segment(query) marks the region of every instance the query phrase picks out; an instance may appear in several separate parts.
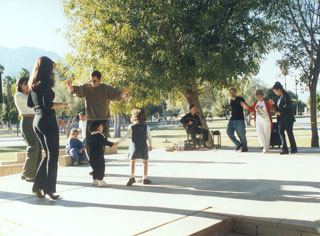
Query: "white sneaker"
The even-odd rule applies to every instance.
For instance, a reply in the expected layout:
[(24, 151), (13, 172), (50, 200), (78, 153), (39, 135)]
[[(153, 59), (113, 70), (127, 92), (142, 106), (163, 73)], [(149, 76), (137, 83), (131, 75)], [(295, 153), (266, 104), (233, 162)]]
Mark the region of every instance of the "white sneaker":
[(93, 185), (96, 186), (98, 185), (98, 180), (97, 179), (93, 179)]
[(106, 187), (107, 185), (107, 183), (105, 181), (101, 180), (96, 180), (98, 181), (97, 186), (100, 187)]

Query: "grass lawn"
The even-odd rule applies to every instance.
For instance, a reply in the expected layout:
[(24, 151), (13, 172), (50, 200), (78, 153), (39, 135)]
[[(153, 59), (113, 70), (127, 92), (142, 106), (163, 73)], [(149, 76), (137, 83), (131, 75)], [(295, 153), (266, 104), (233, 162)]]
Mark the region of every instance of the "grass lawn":
[[(172, 146), (176, 143), (183, 143), (186, 139), (186, 135), (185, 131), (182, 127), (176, 126), (169, 127), (167, 126), (164, 128), (160, 127), (155, 128), (151, 131), (153, 138), (153, 149), (162, 149), (166, 146)], [(227, 120), (219, 120), (217, 121), (209, 122), (208, 125), (210, 130), (220, 130), (222, 137), (222, 146), (233, 146), (233, 144), (228, 137), (226, 133)], [(311, 139), (311, 132), (300, 127), (296, 126), (294, 132), (296, 138), (297, 146), (300, 147), (310, 147)], [(14, 160), (16, 152), (25, 152), (25, 147), (17, 146), (19, 147), (0, 147), (0, 160)], [(258, 147), (258, 141), (257, 134), (255, 129), (252, 125), (251, 127), (247, 127), (247, 132), (248, 146), (254, 147)], [(119, 146), (118, 151), (120, 153), (128, 153), (128, 148), (129, 140)], [(60, 147), (62, 150), (65, 146), (67, 139), (66, 137), (60, 137)], [(117, 138), (110, 138), (110, 141), (117, 141)], [(171, 143), (165, 143), (164, 140), (167, 140)], [(8, 132), (6, 132), (6, 136), (8, 136)], [(126, 134), (122, 131), (122, 135)], [(10, 136), (15, 137), (14, 134)], [(111, 135), (113, 132), (111, 129)]]

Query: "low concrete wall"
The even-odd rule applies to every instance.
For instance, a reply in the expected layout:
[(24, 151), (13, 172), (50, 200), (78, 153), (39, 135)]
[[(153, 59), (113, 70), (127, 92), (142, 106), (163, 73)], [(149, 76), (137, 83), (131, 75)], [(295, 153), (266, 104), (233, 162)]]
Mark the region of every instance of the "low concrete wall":
[(6, 165), (0, 166), (0, 176), (5, 176), (21, 173), (23, 168), (24, 164), (14, 164), (10, 165)]
[[(26, 157), (26, 152), (17, 152), (16, 155), (16, 160), (10, 161), (4, 161), (0, 162), (0, 177), (15, 174), (21, 173)], [(59, 158), (58, 160), (59, 166), (71, 166), (72, 164), (72, 158), (71, 156), (66, 154), (66, 150), (64, 149), (60, 149), (59, 152)], [(116, 154), (117, 154), (117, 147), (105, 147), (105, 155)], [(44, 152), (42, 152), (42, 156), (44, 156)]]
[(73, 156), (67, 155), (61, 155), (58, 160), (59, 166), (71, 166), (73, 164), (72, 157)]

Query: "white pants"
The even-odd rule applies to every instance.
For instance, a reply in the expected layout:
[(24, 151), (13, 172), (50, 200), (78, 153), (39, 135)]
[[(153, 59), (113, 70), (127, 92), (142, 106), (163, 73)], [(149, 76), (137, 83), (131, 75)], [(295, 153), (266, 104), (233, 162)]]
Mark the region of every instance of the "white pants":
[(265, 149), (269, 149), (270, 147), (271, 126), (271, 123), (269, 119), (257, 119), (256, 124), (256, 128), (260, 145)]

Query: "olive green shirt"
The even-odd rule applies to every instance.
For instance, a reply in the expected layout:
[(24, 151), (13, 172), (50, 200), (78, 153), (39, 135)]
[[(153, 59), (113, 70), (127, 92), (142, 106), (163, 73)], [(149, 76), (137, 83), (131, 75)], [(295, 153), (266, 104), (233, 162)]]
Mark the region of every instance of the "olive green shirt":
[(71, 94), (75, 94), (78, 98), (85, 98), (86, 118), (88, 120), (108, 120), (109, 116), (109, 105), (111, 100), (116, 101), (121, 100), (122, 91), (119, 90), (109, 85), (102, 83), (97, 87), (93, 87), (88, 83), (78, 86), (73, 86), (74, 90)]

